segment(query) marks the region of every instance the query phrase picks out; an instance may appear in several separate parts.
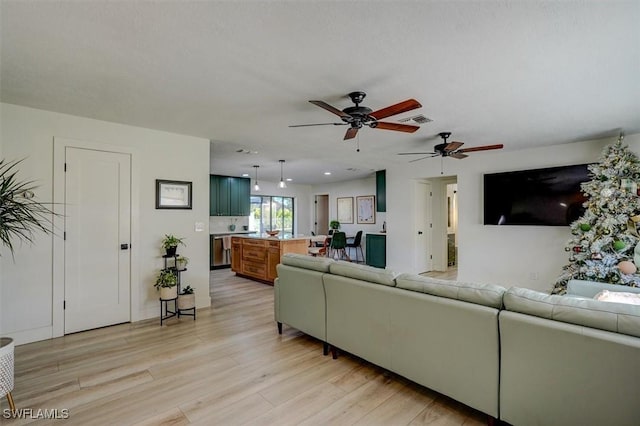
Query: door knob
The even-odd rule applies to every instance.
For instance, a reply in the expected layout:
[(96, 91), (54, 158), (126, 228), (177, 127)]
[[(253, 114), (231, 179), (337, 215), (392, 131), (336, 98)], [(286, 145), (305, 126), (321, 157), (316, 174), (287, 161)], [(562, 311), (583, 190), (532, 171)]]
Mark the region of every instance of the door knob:
[(129, 246), (128, 244), (121, 244), (120, 247), (121, 250), (128, 250)]
[(422, 231), (418, 231), (418, 235), (422, 235), (424, 233)]

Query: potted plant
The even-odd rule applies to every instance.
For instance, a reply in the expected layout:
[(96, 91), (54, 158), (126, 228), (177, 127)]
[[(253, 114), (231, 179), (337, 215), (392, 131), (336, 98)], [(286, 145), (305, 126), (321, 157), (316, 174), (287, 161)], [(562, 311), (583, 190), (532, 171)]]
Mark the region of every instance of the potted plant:
[(195, 307), (195, 297), (194, 290), (191, 286), (187, 285), (182, 291), (178, 298), (178, 309), (191, 309)]
[(189, 258), (185, 256), (179, 255), (176, 259), (176, 268), (181, 271), (186, 269), (186, 265), (187, 266), (189, 262)]
[(330, 229), (337, 230), (341, 227), (340, 222), (337, 220), (331, 220), (329, 224)]
[(173, 271), (169, 270), (161, 270), (158, 275), (154, 287), (160, 291), (160, 298), (166, 300), (175, 299), (177, 296), (177, 285), (178, 281), (177, 276)]
[(47, 206), (34, 200), (34, 190), (38, 187), (31, 181), (21, 181), (17, 179), (17, 166), (23, 160), (6, 162), (3, 158), (0, 162), (0, 242), (14, 254), (14, 241), (33, 242), (34, 232), (41, 231), (47, 234), (52, 233), (51, 218), (54, 214)]
[(174, 256), (176, 253), (177, 247), (180, 243), (181, 245), (186, 246), (183, 241), (183, 238), (178, 238), (171, 234), (166, 234), (162, 241), (162, 246), (166, 251), (166, 256)]

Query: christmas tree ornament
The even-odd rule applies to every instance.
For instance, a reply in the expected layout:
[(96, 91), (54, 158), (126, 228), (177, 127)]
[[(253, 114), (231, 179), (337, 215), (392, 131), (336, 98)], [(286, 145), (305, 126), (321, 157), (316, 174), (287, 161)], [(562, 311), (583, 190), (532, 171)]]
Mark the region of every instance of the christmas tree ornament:
[(613, 246), (614, 250), (619, 251), (620, 251), (627, 247), (626, 246), (624, 242), (620, 240), (616, 240), (615, 242), (614, 240)]
[(630, 274), (635, 274), (637, 270), (636, 266), (633, 262), (626, 260), (627, 261), (623, 261), (618, 264), (618, 269), (619, 269), (621, 273), (629, 275)]
[(580, 229), (585, 232), (589, 231), (591, 229), (591, 225), (587, 223), (584, 223), (580, 224)]
[(606, 187), (608, 188), (604, 188), (601, 192), (601, 196), (605, 198), (610, 198), (614, 193), (613, 189)]

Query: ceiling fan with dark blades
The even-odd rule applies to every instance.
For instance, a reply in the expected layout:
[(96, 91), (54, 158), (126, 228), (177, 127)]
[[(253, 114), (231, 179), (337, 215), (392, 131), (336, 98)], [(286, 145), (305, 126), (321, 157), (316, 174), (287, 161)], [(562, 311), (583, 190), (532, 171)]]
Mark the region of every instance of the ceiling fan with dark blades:
[(359, 129), (365, 126), (372, 128), (405, 132), (412, 133), (418, 130), (419, 126), (398, 123), (378, 121), (398, 114), (416, 109), (422, 106), (419, 102), (414, 99), (409, 99), (399, 103), (374, 111), (370, 108), (360, 105), (366, 96), (364, 92), (357, 91), (348, 94), (355, 106), (350, 107), (340, 110), (320, 100), (310, 100), (309, 102), (334, 114), (340, 117), (343, 122), (293, 125), (288, 127), (301, 127), (331, 125), (350, 125), (345, 134), (344, 140), (353, 139), (357, 134)]
[(464, 143), (455, 141), (451, 142), (447, 142), (447, 139), (451, 136), (451, 132), (442, 132), (437, 135), (443, 139), (443, 143), (436, 145), (433, 152), (412, 152), (398, 153), (398, 155), (425, 155), (424, 157), (412, 160), (409, 162), (414, 162), (429, 158), (438, 156), (443, 157), (450, 157), (458, 159), (462, 159), (469, 156), (465, 153), (489, 150), (502, 149), (504, 144), (485, 145), (467, 148), (459, 149)]

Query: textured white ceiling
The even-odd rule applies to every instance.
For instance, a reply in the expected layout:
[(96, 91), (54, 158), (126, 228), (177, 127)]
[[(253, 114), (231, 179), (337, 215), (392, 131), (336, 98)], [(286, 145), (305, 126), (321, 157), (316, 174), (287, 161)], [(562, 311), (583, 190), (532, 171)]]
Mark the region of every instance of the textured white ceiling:
[[(261, 180), (279, 180), (279, 159), (286, 159), (285, 174), (299, 184), (356, 178), (391, 164), (409, 161), (396, 152), (432, 150), (437, 132), (448, 131), (466, 147), (503, 142), (508, 150), (563, 143), (616, 134), (620, 128), (631, 134), (640, 131), (640, 1), (482, 1), (314, 1), (310, 2), (260, 1), (83, 1), (1, 1), (0, 100), (4, 102), (212, 139), (212, 168), (219, 174), (253, 173), (252, 164), (260, 165)], [(289, 128), (290, 124), (334, 122), (336, 116), (307, 102), (311, 99), (323, 100), (341, 109), (351, 105), (346, 94), (357, 89), (368, 93), (363, 104), (375, 110), (412, 97), (422, 102), (423, 108), (392, 118), (398, 119), (420, 113), (434, 120), (413, 134), (365, 128), (359, 134), (360, 153), (356, 152), (357, 140), (343, 142), (345, 128), (332, 126)], [(259, 154), (236, 154), (241, 147)], [(334, 173), (330, 179), (321, 174), (327, 169)]]

